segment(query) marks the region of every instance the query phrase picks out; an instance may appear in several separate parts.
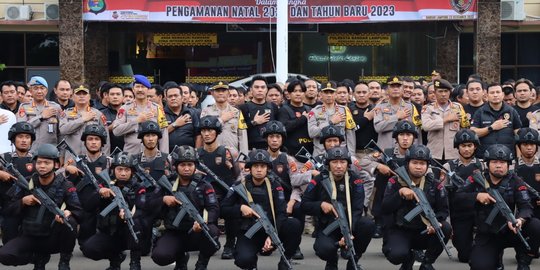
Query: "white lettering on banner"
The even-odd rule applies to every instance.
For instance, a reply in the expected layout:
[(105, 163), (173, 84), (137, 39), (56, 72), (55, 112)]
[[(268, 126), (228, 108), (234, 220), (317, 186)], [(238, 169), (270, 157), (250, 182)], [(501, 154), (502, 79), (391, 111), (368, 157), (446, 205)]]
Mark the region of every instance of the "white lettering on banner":
[(340, 17), (341, 15), (341, 6), (312, 6), (311, 9), (313, 18), (323, 18), (336, 17)]
[(232, 13), (231, 17), (236, 18), (259, 18), (261, 17), (259, 13), (258, 7), (254, 6), (232, 6)]
[(229, 6), (171, 6), (167, 5), (166, 8), (166, 16), (192, 17), (229, 17)]
[[(333, 62), (340, 62), (359, 63), (366, 63), (367, 61), (367, 57), (363, 55), (350, 55), (346, 54), (348, 55), (331, 55), (330, 57), (330, 61)], [(310, 54), (308, 57), (308, 61), (313, 62), (328, 62), (329, 57), (328, 55), (324, 55)]]
[(343, 16), (346, 17), (364, 17), (368, 16), (369, 12), (368, 11), (368, 6), (364, 5), (353, 5), (349, 6), (343, 6)]

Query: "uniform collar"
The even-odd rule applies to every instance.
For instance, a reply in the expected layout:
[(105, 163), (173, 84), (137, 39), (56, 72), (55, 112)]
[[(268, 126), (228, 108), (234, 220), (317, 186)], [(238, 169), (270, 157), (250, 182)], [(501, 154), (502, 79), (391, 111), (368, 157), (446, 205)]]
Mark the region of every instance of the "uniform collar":
[[(44, 107), (48, 107), (49, 105), (49, 104), (48, 100), (44, 100)], [(32, 107), (36, 107), (37, 105), (34, 100), (33, 102), (32, 100)]]
[[(90, 112), (91, 110), (91, 108), (88, 104), (84, 110), (87, 112)], [(73, 112), (76, 113), (78, 113), (78, 110), (76, 106), (73, 106), (75, 107), (71, 107), (73, 108)]]
[[(469, 164), (473, 164), (478, 163), (478, 161), (476, 157), (473, 157), (469, 163)], [(459, 157), (457, 160), (457, 166), (463, 166), (461, 165), (465, 166), (465, 165)]]
[(530, 167), (534, 166), (535, 165), (539, 165), (540, 163), (540, 159), (536, 156), (535, 156), (532, 164), (528, 164), (524, 161), (522, 157), (519, 157), (518, 160), (518, 166), (520, 166), (524, 165)]

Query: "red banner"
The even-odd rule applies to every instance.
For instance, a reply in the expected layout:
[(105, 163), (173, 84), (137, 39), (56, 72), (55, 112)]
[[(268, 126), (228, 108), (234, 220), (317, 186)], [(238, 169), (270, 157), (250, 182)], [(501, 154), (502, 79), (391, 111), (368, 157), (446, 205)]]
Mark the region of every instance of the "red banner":
[[(89, 21), (135, 21), (158, 22), (230, 23), (275, 23), (277, 0), (116, 0), (84, 0), (84, 10), (83, 19)], [(477, 0), (396, 0), (392, 1), (382, 0), (289, 0), (289, 22), (297, 24), (318, 23), (347, 23), (393, 21), (452, 20), (474, 20), (477, 16)]]

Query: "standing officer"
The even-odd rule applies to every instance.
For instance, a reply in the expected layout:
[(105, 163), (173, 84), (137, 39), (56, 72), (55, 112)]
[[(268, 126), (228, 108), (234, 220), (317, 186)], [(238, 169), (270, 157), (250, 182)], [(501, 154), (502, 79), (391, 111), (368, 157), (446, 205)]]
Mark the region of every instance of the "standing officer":
[[(43, 144), (38, 147), (33, 159), (37, 174), (36, 172), (29, 181), (29, 189), (40, 188), (53, 200), (58, 208), (66, 203), (66, 208), (63, 212), (66, 218), (65, 220), (45, 209), (40, 221), (41, 203), (29, 190), (18, 189), (13, 201), (5, 211), (11, 215), (21, 215), (21, 234), (0, 248), (0, 263), (4, 265), (10, 265), (14, 266), (34, 263), (34, 269), (43, 270), (50, 258), (50, 254), (61, 253), (58, 270), (68, 270), (72, 252), (75, 245), (77, 223), (81, 216), (81, 206), (74, 186), (61, 175), (55, 175), (55, 171), (60, 167), (59, 152), (53, 144)], [(64, 222), (68, 222), (74, 230), (70, 230)], [(66, 253), (70, 256), (62, 256)]]
[[(509, 171), (509, 167), (513, 160), (513, 152), (503, 144), (493, 144), (488, 147), (483, 155), (488, 169), (484, 174), (485, 183), (481, 185), (475, 182), (466, 186), (456, 193), (456, 201), (461, 203), (463, 207), (474, 209), (476, 226), (477, 228), (469, 264), (472, 269), (496, 269), (499, 262), (499, 257), (506, 247), (515, 247), (518, 259), (518, 269), (528, 269), (531, 262), (540, 244), (540, 221), (532, 216), (533, 212), (527, 188), (520, 177)], [(511, 214), (515, 213), (516, 224), (509, 223), (499, 212), (495, 217), (491, 224), (486, 223), (486, 219), (490, 214), (495, 206), (496, 200), (486, 192), (483, 186), (498, 190), (506, 203), (510, 207)], [(532, 250), (528, 252), (516, 234), (520, 229)]]
[(201, 145), (201, 140), (197, 130), (199, 123), (199, 115), (198, 110), (190, 107), (184, 99), (189, 98), (190, 89), (187, 85), (182, 87), (188, 89), (186, 97), (182, 97), (183, 94), (179, 86), (173, 82), (168, 87), (166, 91), (167, 103), (165, 110), (165, 114), (168, 125), (167, 129), (169, 137), (168, 151), (172, 151), (177, 144), (179, 146), (184, 145), (188, 145), (193, 147), (197, 147)]
[(218, 117), (222, 125), (222, 129), (221, 133), (218, 137), (219, 144), (233, 148), (237, 152), (248, 153), (248, 149), (247, 126), (243, 115), (241, 111), (228, 103), (229, 87), (227, 82), (220, 81), (212, 86), (210, 90), (215, 103), (204, 108), (202, 107), (201, 118), (208, 115), (213, 115)]
[[(210, 258), (219, 248), (216, 249), (209, 239), (203, 235), (201, 225), (196, 222), (186, 214), (177, 227), (172, 223), (180, 210), (183, 202), (179, 201), (176, 197), (161, 190), (160, 196), (164, 223), (166, 229), (162, 236), (158, 239), (151, 256), (153, 261), (160, 266), (164, 266), (176, 262), (175, 270), (182, 270), (187, 269), (187, 265), (189, 258), (186, 252), (199, 250), (199, 255), (198, 260), (195, 266), (195, 270), (206, 270)], [(217, 241), (219, 234), (217, 223), (220, 212), (218, 202), (213, 188), (210, 184), (203, 180), (201, 175), (195, 174), (198, 158), (196, 150), (189, 146), (182, 146), (176, 151), (171, 154), (176, 174), (169, 179), (173, 187), (172, 192), (183, 192), (197, 209), (200, 215), (204, 217), (209, 228), (209, 232), (213, 239)]]
[[(385, 216), (385, 234), (383, 244), (383, 252), (388, 260), (395, 265), (401, 264), (401, 269), (411, 270), (414, 262), (414, 257), (412, 249), (426, 249), (425, 256), (419, 269), (424, 270), (434, 269), (432, 265), (442, 252), (444, 248), (439, 241), (432, 226), (426, 222), (422, 215), (417, 216), (409, 222), (404, 217), (417, 206), (417, 200), (415, 192), (402, 182), (403, 180), (393, 176), (388, 182), (382, 205), (382, 212)], [(407, 150), (405, 157), (405, 168), (414, 185), (420, 188), (425, 195), (436, 216), (444, 235), (444, 244), (449, 240), (452, 229), (449, 223), (445, 221), (449, 213), (445, 187), (437, 181), (431, 173), (427, 173), (431, 156), (429, 148), (423, 145), (415, 145)]]
[(46, 97), (48, 85), (45, 79), (39, 76), (33, 76), (30, 80), (28, 84), (32, 93), (33, 101), (29, 103), (22, 103), (17, 114), (17, 122), (25, 121), (31, 124), (36, 130), (36, 140), (32, 147), (31, 151), (36, 150), (36, 148), (44, 143), (57, 144), (58, 143), (59, 133), (58, 126), (60, 117), (63, 115), (63, 111), (57, 103), (45, 99)]
[[(449, 200), (450, 220), (453, 230), (452, 242), (458, 253), (458, 258), (460, 262), (468, 263), (473, 243), (474, 225), (474, 212), (469, 209), (465, 209), (459, 208), (459, 203), (455, 201), (455, 192), (462, 186), (455, 185), (446, 173), (442, 170), (441, 175), (441, 180), (445, 183), (448, 193)], [(474, 171), (483, 169), (482, 161), (474, 156), (480, 144), (479, 139), (475, 132), (469, 129), (460, 129), (456, 134), (453, 140), (453, 144), (459, 153), (459, 158), (447, 161), (449, 162), (443, 165), (448, 170), (454, 173), (462, 179), (466, 179), (473, 174)], [(467, 182), (462, 184), (469, 184)]]
[(147, 122), (140, 123), (137, 132), (137, 137), (142, 143), (143, 147), (142, 151), (135, 155), (135, 158), (140, 166), (146, 170), (156, 181), (164, 175), (169, 176), (170, 174), (170, 165), (167, 154), (162, 149), (158, 148), (159, 140), (162, 139), (162, 131), (157, 123), (153, 121), (145, 121)]
[[(272, 251), (275, 248), (270, 237), (262, 229), (255, 233), (251, 239), (245, 235), (248, 229), (252, 227), (260, 216), (248, 205), (252, 202), (261, 206), (278, 234), (283, 243), (287, 260), (290, 260), (300, 244), (302, 231), (300, 223), (297, 219), (287, 217), (286, 210), (286, 203), (283, 188), (278, 181), (271, 180), (268, 176), (268, 171), (273, 168), (268, 151), (257, 149), (250, 152), (248, 156), (248, 161), (245, 166), (250, 170), (250, 174), (234, 185), (242, 185), (246, 192), (250, 202), (246, 202), (236, 193), (230, 192), (222, 205), (223, 216), (231, 218), (241, 218), (241, 223), (234, 254), (235, 261), (235, 265), (243, 269), (250, 269), (257, 268), (257, 254), (261, 251), (265, 253)], [(285, 270), (289, 268), (282, 257), (277, 267), (280, 270)]]
[(135, 96), (135, 100), (122, 106), (118, 111), (118, 114), (113, 123), (113, 134), (116, 136), (124, 136), (125, 143), (123, 150), (131, 154), (137, 154), (141, 150), (139, 138), (137, 134), (137, 128), (138, 124), (148, 121), (153, 121), (157, 123), (162, 131), (162, 137), (159, 142), (161, 151), (168, 153), (168, 133), (166, 129), (168, 124), (162, 107), (150, 101), (147, 97), (147, 92), (151, 85), (147, 78), (141, 75), (135, 75), (134, 78), (133, 89)]
[[(515, 171), (521, 178), (535, 190), (540, 192), (540, 182), (538, 178), (540, 175), (540, 161), (537, 155), (538, 151), (538, 145), (540, 145), (540, 135), (537, 130), (530, 128), (520, 128), (516, 135), (516, 143), (521, 155), (517, 160)], [(534, 217), (539, 218), (540, 220), (540, 198), (533, 196), (531, 191), (531, 201), (534, 211)]]
[[(113, 198), (120, 195), (114, 193), (108, 186), (113, 185), (118, 187), (130, 209), (146, 210), (146, 190), (137, 180), (133, 175), (133, 161), (127, 152), (118, 152), (113, 158), (110, 172), (113, 179), (110, 183), (101, 183), (102, 188), (96, 189), (91, 182), (87, 181), (81, 184), (81, 189), (78, 193), (82, 203), (83, 208), (87, 211), (97, 215), (113, 202)], [(126, 222), (124, 221), (125, 211), (115, 208), (104, 217), (100, 216), (97, 217), (97, 227), (98, 231), (81, 244), (81, 249), (84, 256), (94, 260), (108, 259), (110, 263), (108, 270), (120, 270), (121, 264), (125, 258), (123, 251), (136, 245), (135, 241), (129, 231)], [(140, 253), (132, 251), (130, 255), (130, 270), (141, 269), (140, 264)]]
[[(71, 147), (77, 155), (82, 155), (85, 151), (84, 143), (80, 139), (84, 131), (86, 126), (95, 124), (100, 125), (106, 128), (107, 120), (101, 111), (94, 108), (90, 107), (90, 90), (85, 86), (80, 84), (74, 91), (74, 97), (75, 107), (67, 108), (60, 118), (59, 130), (64, 139)], [(107, 141), (101, 146), (104, 146), (104, 153), (110, 153), (109, 149), (110, 143), (107, 143), (109, 137), (105, 137)]]
[(378, 144), (383, 149), (389, 148), (394, 146), (393, 133), (393, 129), (397, 122), (403, 120), (407, 120), (413, 122), (416, 127), (421, 127), (421, 117), (414, 105), (403, 100), (402, 82), (399, 77), (390, 77), (387, 81), (387, 93), (388, 99), (380, 103), (375, 106), (375, 115), (373, 120), (375, 131), (378, 132)]
[(335, 125), (345, 129), (346, 145), (347, 149), (353, 154), (356, 148), (356, 142), (355, 131), (356, 125), (353, 119), (350, 111), (348, 107), (340, 105), (335, 102), (336, 93), (336, 85), (334, 82), (330, 82), (320, 91), (322, 104), (318, 105), (309, 112), (308, 117), (308, 131), (311, 138), (314, 139), (314, 148), (313, 155), (316, 156), (324, 153), (323, 146), (319, 143), (319, 139), (322, 128), (323, 128), (329, 125)]
[[(372, 238), (374, 231), (374, 223), (368, 217), (363, 217), (364, 190), (363, 183), (365, 181), (352, 171), (348, 169), (351, 162), (351, 156), (347, 149), (342, 147), (335, 147), (326, 151), (325, 157), (325, 161), (328, 171), (316, 176), (307, 187), (302, 200), (302, 209), (309, 215), (318, 216), (318, 227), (323, 230), (334, 221), (336, 217), (336, 210), (330, 201), (336, 200), (344, 206), (346, 215), (346, 219), (353, 237), (353, 241), (356, 252), (354, 263), (357, 263), (362, 254), (365, 252)], [(326, 270), (338, 270), (338, 260), (337, 251), (338, 247), (345, 249), (344, 235), (338, 229), (328, 235), (319, 233), (313, 247), (318, 257), (326, 261)], [(323, 181), (330, 181), (332, 187), (331, 191), (325, 189)], [(350, 259), (347, 265), (347, 270), (355, 269)]]
[[(29, 177), (35, 172), (34, 165), (32, 161), (32, 154), (30, 153), (30, 149), (35, 138), (35, 130), (28, 122), (17, 122), (12, 126), (8, 132), (8, 137), (15, 149), (12, 153), (8, 152), (3, 154), (3, 158), (8, 162), (11, 162), (14, 166), (25, 178)], [(4, 244), (17, 236), (19, 232), (20, 218), (19, 216), (7, 215), (1, 212), (3, 219), (1, 224), (2, 240)], [(3, 168), (0, 172), (0, 191), (1, 209), (6, 209), (10, 202), (10, 197), (8, 194), (8, 190), (12, 188), (14, 184), (12, 180), (16, 181), (15, 177)]]
[[(455, 136), (456, 132), (462, 128), (468, 128), (470, 125), (466, 115), (461, 104), (449, 101), (450, 92), (453, 88), (449, 82), (443, 79), (436, 79), (434, 82), (436, 102), (425, 105), (422, 111), (422, 129), (428, 132), (428, 141), (427, 146), (432, 152), (433, 157), (442, 164), (449, 160), (458, 159), (458, 152), (451, 144)], [(435, 176), (439, 176), (439, 170), (437, 170)]]
[(122, 105), (123, 101), (123, 90), (121, 86), (116, 84), (107, 84), (103, 86), (102, 92), (104, 93), (107, 92), (108, 94), (109, 103), (107, 107), (103, 108), (100, 110), (107, 119), (107, 124), (110, 141), (110, 147), (111, 152), (117, 148), (123, 149), (124, 145), (124, 138), (120, 136), (120, 137), (113, 136), (113, 127), (112, 123), (116, 118), (118, 111)]

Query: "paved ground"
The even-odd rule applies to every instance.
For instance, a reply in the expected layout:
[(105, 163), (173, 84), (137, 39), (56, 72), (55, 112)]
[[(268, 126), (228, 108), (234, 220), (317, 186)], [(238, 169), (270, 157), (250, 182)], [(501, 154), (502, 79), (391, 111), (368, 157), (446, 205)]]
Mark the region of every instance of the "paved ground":
[[(373, 239), (366, 253), (360, 261), (364, 269), (375, 270), (379, 270), (398, 269), (399, 267), (391, 264), (385, 259), (381, 251), (382, 239)], [(305, 256), (305, 260), (296, 261), (293, 266), (295, 270), (313, 270), (324, 269), (324, 262), (316, 257), (312, 248), (314, 239), (305, 234), (301, 246)], [(101, 270), (108, 267), (108, 261), (93, 261), (83, 257), (77, 246), (71, 264), (72, 270)], [(468, 269), (468, 265), (460, 263), (456, 261), (450, 261), (444, 252), (435, 265), (436, 269), (443, 270)], [(208, 269), (212, 270), (216, 269), (222, 270), (239, 269), (234, 265), (232, 260), (220, 260), (221, 249), (211, 260)], [(279, 258), (275, 251), (273, 256), (267, 257), (260, 257), (258, 270), (276, 269)], [(516, 264), (514, 258), (514, 251), (507, 248), (504, 259), (504, 263), (507, 269), (516, 269)], [(144, 270), (162, 269), (173, 269), (175, 266), (160, 267), (153, 263), (149, 257), (143, 257), (142, 264)], [(1, 270), (21, 270), (32, 269), (32, 266), (14, 267), (10, 267), (0, 266)], [(58, 261), (58, 255), (53, 255), (51, 261), (48, 265), (47, 269), (55, 269)], [(194, 269), (194, 265), (196, 261), (197, 255), (193, 252), (189, 264), (189, 269)], [(534, 260), (531, 269), (540, 269), (540, 261)], [(339, 260), (339, 269), (345, 269), (346, 262), (343, 260)], [(128, 269), (128, 258), (123, 264), (123, 269)], [(418, 269), (420, 263), (416, 263), (414, 269)], [(456, 253), (455, 249), (451, 249), (452, 253)]]

